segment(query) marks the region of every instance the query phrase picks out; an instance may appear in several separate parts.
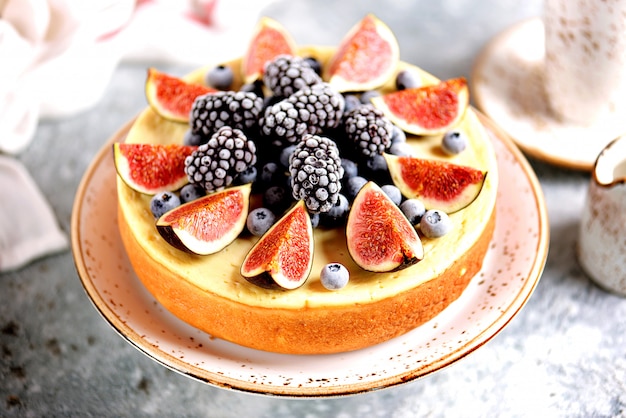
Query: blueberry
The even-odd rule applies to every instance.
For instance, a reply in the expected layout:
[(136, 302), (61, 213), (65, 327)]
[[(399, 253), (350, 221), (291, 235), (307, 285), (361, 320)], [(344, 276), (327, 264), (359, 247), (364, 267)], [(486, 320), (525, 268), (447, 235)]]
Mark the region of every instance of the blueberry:
[(392, 145), (393, 143), (402, 142), (406, 142), (406, 134), (401, 128), (396, 125), (393, 125), (393, 129), (391, 139)]
[(411, 146), (406, 142), (396, 142), (391, 144), (388, 151), (390, 154), (398, 156), (412, 156), (413, 154), (413, 150)]
[(275, 183), (277, 179), (281, 172), (279, 166), (274, 162), (269, 162), (264, 164), (261, 170), (260, 176), (260, 180), (264, 183), (269, 184)]
[(339, 193), (337, 203), (331, 207), (331, 209), (327, 212), (320, 213), (320, 224), (329, 227), (333, 227), (338, 226), (345, 223), (350, 207), (347, 197)]
[(249, 213), (246, 222), (247, 229), (255, 236), (262, 236), (275, 223), (276, 217), (272, 211), (267, 208), (261, 207), (253, 210)]
[(420, 75), (414, 70), (402, 70), (397, 74), (395, 82), (396, 88), (398, 90), (402, 90), (412, 88), (421, 87), (422, 83)]
[(221, 65), (217, 65), (208, 71), (205, 76), (205, 80), (206, 84), (219, 90), (228, 90), (232, 85), (234, 77), (233, 70), (229, 66)]
[(263, 205), (270, 210), (276, 214), (281, 214), (287, 209), (291, 202), (290, 196), (287, 192), (284, 187), (280, 186), (270, 186), (263, 194)]
[(297, 144), (292, 144), (282, 149), (280, 155), (280, 163), (286, 168), (290, 167), (289, 166), (289, 160)]
[(353, 161), (349, 159), (345, 158), (341, 158), (341, 165), (344, 169), (344, 173), (343, 178), (344, 182), (353, 177), (357, 175), (358, 175), (358, 168), (357, 164)]
[(204, 136), (199, 134), (195, 134), (190, 130), (192, 129), (188, 129), (185, 133), (183, 139), (183, 144), (185, 145), (198, 146), (203, 144), (207, 142), (208, 140), (209, 139)]
[(411, 224), (415, 226), (415, 225), (419, 224), (422, 218), (426, 211), (423, 203), (419, 199), (411, 198), (413, 199), (408, 199), (401, 203), (400, 208)]
[(379, 154), (376, 154), (368, 159), (366, 163), (367, 167), (371, 170), (375, 172), (383, 172), (388, 170), (388, 166), (386, 161), (383, 155)]
[(442, 139), (441, 145), (443, 150), (448, 154), (453, 155), (458, 154), (466, 148), (468, 144), (468, 140), (466, 135), (461, 131), (456, 130), (452, 130), (445, 133)]
[(329, 263), (323, 267), (320, 276), (321, 283), (326, 289), (331, 290), (338, 290), (346, 286), (349, 280), (349, 273), (346, 267), (339, 263)]
[(345, 194), (349, 201), (353, 201), (357, 194), (361, 189), (368, 181), (366, 178), (359, 176), (355, 176), (350, 178), (349, 178), (345, 185)]
[(360, 100), (359, 97), (353, 94), (345, 94), (344, 97), (345, 105), (344, 110), (344, 114), (346, 114), (363, 104)]
[(249, 166), (247, 169), (241, 172), (237, 175), (237, 183), (240, 184), (244, 184), (253, 183), (256, 181), (257, 177), (257, 168), (254, 166)]
[(360, 100), (362, 104), (371, 104), (371, 98), (380, 96), (381, 94), (379, 91), (375, 90), (370, 90), (363, 92), (360, 97)]
[(383, 191), (396, 205), (400, 205), (402, 201), (402, 195), (398, 187), (394, 186), (396, 185), (387, 184), (387, 185), (380, 186)]
[(424, 236), (431, 238), (438, 238), (448, 233), (453, 226), (449, 217), (445, 212), (436, 209), (432, 209), (425, 212), (420, 222), (420, 228)]
[(157, 219), (169, 210), (173, 209), (181, 204), (179, 197), (175, 194), (169, 191), (166, 191), (155, 194), (150, 201), (150, 208), (153, 215)]
[(309, 216), (311, 221), (312, 228), (316, 228), (319, 226), (320, 222), (320, 217), (319, 213), (316, 212), (316, 213), (309, 212)]
[(192, 201), (206, 195), (205, 189), (200, 186), (196, 184), (189, 183), (182, 187), (179, 193), (180, 203), (186, 203)]
[(310, 67), (319, 75), (321, 75), (321, 70), (322, 70), (320, 61), (313, 57), (307, 57), (303, 59), (305, 60), (304, 61), (309, 64)]
[(259, 97), (264, 98), (263, 84), (262, 80), (255, 80), (254, 82), (248, 83), (242, 85), (239, 90), (243, 92), (250, 92), (254, 93)]

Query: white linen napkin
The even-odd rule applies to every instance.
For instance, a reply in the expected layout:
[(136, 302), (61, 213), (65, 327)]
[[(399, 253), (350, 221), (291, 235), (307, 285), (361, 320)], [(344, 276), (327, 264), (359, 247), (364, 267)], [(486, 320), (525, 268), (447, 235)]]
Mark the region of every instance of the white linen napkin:
[[(179, 63), (197, 66), (232, 58), (243, 53), (261, 11), (271, 0), (21, 0), (0, 0), (0, 154), (18, 154), (27, 148), (35, 134), (40, 118), (68, 117), (93, 106), (103, 95), (113, 72), (121, 60)], [(18, 161), (3, 157), (0, 169), (0, 186), (5, 190), (19, 183), (26, 185), (18, 193), (31, 204), (17, 207), (9, 200), (0, 203), (0, 271), (16, 268), (35, 258), (67, 247), (67, 239), (62, 239), (57, 223), (41, 193)]]

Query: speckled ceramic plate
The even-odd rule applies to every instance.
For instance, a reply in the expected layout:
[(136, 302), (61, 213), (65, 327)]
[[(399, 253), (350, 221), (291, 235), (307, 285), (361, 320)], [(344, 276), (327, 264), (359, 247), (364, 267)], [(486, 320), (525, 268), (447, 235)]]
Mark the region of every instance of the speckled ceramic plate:
[[(393, 386), (425, 376), (453, 363), (479, 348), (504, 328), (526, 303), (535, 288), (545, 264), (548, 245), (547, 215), (541, 190), (533, 171), (516, 147), (483, 116), (481, 117), (494, 141), (498, 156), (500, 175), (495, 233), (482, 269), (474, 278), (462, 296), (433, 320), (405, 335), (367, 349), (342, 354), (301, 356), (268, 353), (245, 348), (212, 337), (182, 322), (167, 311), (147, 292), (134, 273), (125, 253), (117, 227), (115, 171), (110, 142), (105, 145), (87, 171), (77, 192), (72, 219), (72, 245), (77, 270), (88, 295), (99, 312), (125, 339), (152, 359), (182, 374), (216, 386), (254, 393), (294, 397), (320, 397), (353, 394)], [(111, 141), (123, 140), (129, 125), (117, 134)]]
[(626, 131), (626, 119), (621, 115), (604, 115), (593, 125), (585, 125), (562, 121), (551, 112), (543, 85), (543, 65), (545, 53), (543, 25), (541, 19), (535, 18), (514, 25), (496, 36), (486, 45), (477, 58), (473, 70), (470, 84), (476, 105), (508, 134), (524, 152), (534, 157), (559, 166), (575, 169), (590, 171), (599, 152), (611, 141)]

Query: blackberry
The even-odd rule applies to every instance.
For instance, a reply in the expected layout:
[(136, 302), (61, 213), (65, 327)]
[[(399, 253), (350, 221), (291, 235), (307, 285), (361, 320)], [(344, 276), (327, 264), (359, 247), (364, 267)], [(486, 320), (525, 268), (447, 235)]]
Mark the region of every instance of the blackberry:
[(306, 134), (296, 148), (290, 158), (289, 170), (291, 177), (292, 194), (295, 199), (304, 201), (309, 211), (313, 213), (328, 212), (338, 201), (341, 188), (341, 180), (344, 173), (337, 146), (331, 139), (322, 136)]
[(193, 104), (190, 116), (190, 126), (193, 134), (209, 137), (214, 134), (217, 130), (225, 126), (229, 126), (247, 133), (254, 133), (258, 126), (258, 120), (263, 108), (263, 99), (254, 93), (241, 91), (220, 91), (210, 93), (197, 97)]
[(298, 142), (304, 133), (315, 134), (320, 134), (326, 129), (336, 128), (341, 123), (345, 102), (343, 95), (335, 90), (327, 83), (321, 82), (309, 87), (305, 87), (279, 102), (267, 108), (263, 118), (260, 122), (262, 134), (273, 138), (276, 145), (285, 146)]
[(391, 121), (379, 110), (370, 104), (357, 107), (347, 114), (344, 120), (344, 126), (346, 134), (363, 156), (370, 157), (381, 154), (390, 146), (394, 127)]
[(232, 128), (228, 126), (224, 126), (211, 136), (207, 143), (199, 146), (185, 161), (185, 171), (190, 183), (199, 185), (209, 192), (217, 191), (229, 186), (239, 173), (243, 173), (256, 163), (256, 147), (253, 141), (249, 140), (241, 130)]
[(263, 80), (267, 88), (271, 90), (275, 96), (286, 97), (305, 87), (313, 85), (322, 81), (321, 77), (314, 70), (306, 60), (300, 57), (282, 54), (265, 64), (263, 76)]

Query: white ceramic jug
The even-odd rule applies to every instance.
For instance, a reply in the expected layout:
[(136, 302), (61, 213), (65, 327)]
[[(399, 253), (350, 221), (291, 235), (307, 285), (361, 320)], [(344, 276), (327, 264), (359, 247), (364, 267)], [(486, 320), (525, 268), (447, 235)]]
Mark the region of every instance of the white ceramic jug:
[(578, 243), (578, 258), (582, 267), (590, 277), (602, 287), (613, 292), (626, 296), (626, 135), (618, 138), (605, 147), (596, 160), (581, 221)]

